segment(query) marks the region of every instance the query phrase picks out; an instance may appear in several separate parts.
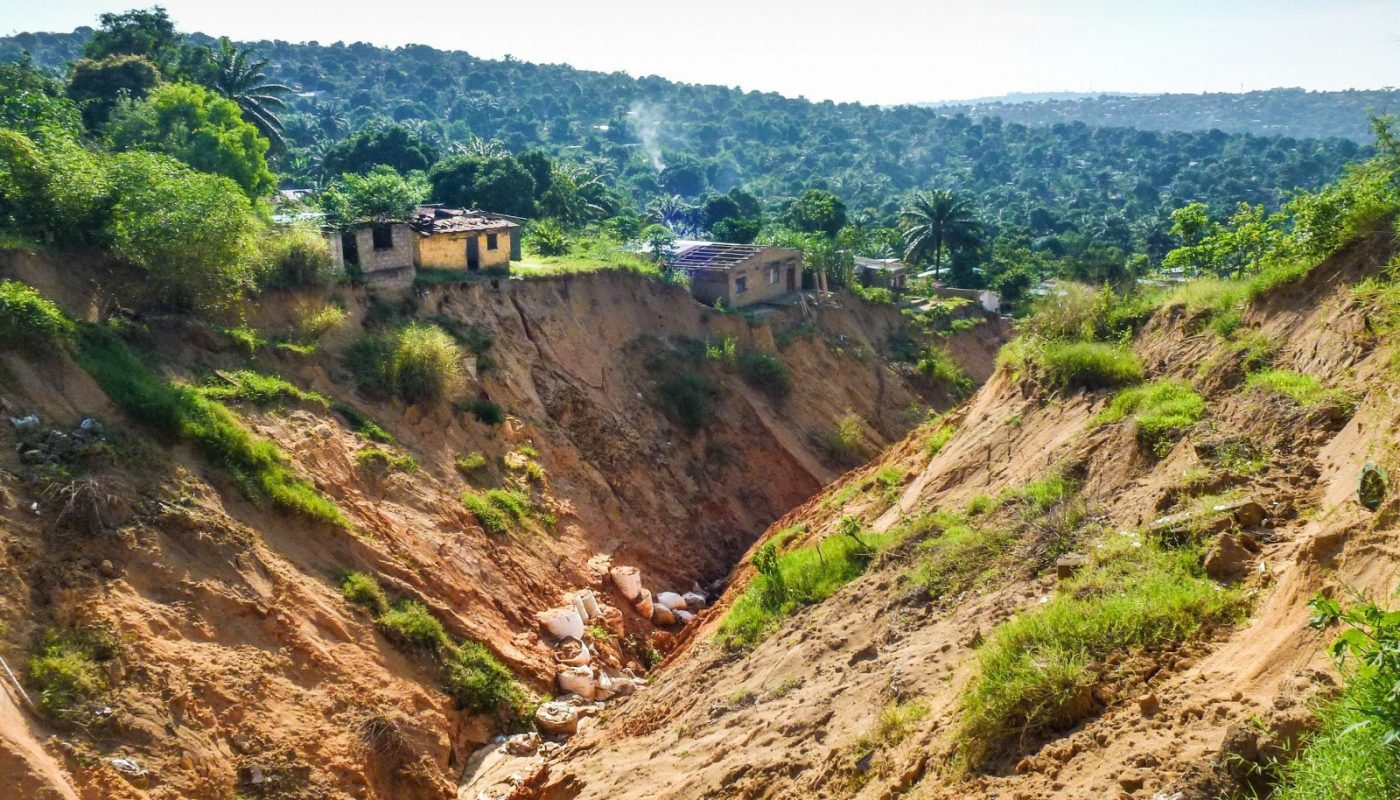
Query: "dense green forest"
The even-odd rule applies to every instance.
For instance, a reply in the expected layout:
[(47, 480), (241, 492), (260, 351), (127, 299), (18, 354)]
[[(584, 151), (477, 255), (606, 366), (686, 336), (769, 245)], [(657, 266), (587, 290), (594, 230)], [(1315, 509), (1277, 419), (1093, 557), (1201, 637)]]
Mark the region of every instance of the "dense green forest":
[[(72, 102), (81, 118), (81, 140), (100, 151), (153, 150), (226, 177), (251, 196), (265, 195), (274, 184), (322, 189), (316, 202), (335, 224), (402, 211), (423, 200), (482, 207), (541, 220), (526, 233), (540, 252), (562, 252), (583, 239), (633, 240), (675, 235), (793, 244), (806, 250), (809, 265), (845, 282), (852, 255), (901, 255), (951, 272), (960, 285), (991, 284), (1013, 294), (1033, 280), (1058, 276), (1117, 284), (1160, 267), (1171, 250), (1199, 244), (1213, 233), (1279, 229), (1297, 215), (1295, 193), (1322, 188), (1371, 150), (1348, 139), (1307, 139), (1208, 132), (1159, 132), (1071, 123), (1037, 126), (943, 114), (924, 108), (818, 103), (771, 94), (471, 56), (417, 45), (387, 50), (366, 44), (235, 43), (179, 33), (160, 10), (103, 15), (102, 27), (63, 34), (22, 34), (0, 40), (0, 58), (49, 79), (42, 92)], [(197, 148), (186, 126), (191, 114), (227, 128), (227, 111), (204, 94), (231, 100), (266, 147), (266, 166), (247, 130), (225, 129), (214, 137), (227, 152)], [(1200, 257), (1173, 262), (1195, 270), (1210, 259)]]
[(1157, 131), (1205, 131), (1215, 129), (1227, 132), (1307, 138), (1345, 138), (1360, 142), (1371, 141), (1370, 118), (1400, 111), (1400, 89), (1328, 91), (1308, 91), (1291, 87), (1242, 93), (1133, 95), (1103, 94), (1094, 96), (989, 98), (975, 101), (928, 104), (945, 115), (963, 114), (974, 118), (997, 117), (1005, 122), (1037, 126), (1082, 122), (1093, 126), (1126, 127)]

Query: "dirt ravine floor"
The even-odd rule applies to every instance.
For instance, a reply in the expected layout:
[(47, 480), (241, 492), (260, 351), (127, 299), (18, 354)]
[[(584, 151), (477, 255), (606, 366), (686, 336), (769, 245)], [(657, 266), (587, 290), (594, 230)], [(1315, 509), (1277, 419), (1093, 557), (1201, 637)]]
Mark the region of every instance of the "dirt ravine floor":
[[(270, 373), (359, 411), (392, 434), (394, 443), (375, 445), (355, 433), (345, 415), (315, 403), (229, 404), (244, 425), (287, 451), (290, 466), (336, 503), (353, 523), (353, 534), (300, 520), (245, 497), (233, 480), (193, 449), (129, 420), (71, 358), (0, 353), (0, 656), (19, 674), (45, 630), (100, 629), (114, 637), (118, 656), (103, 664), (111, 691), (70, 725), (27, 712), (13, 689), (0, 692), (0, 797), (97, 798), (451, 798), (471, 757), (500, 730), (494, 720), (455, 709), (433, 664), (393, 646), (365, 613), (342, 599), (336, 577), (349, 569), (374, 574), (391, 596), (422, 601), (454, 636), (480, 640), (535, 693), (553, 693), (556, 664), (535, 615), (590, 587), (621, 612), (623, 634), (609, 644), (608, 657), (633, 666), (687, 635), (651, 625), (608, 589), (609, 566), (636, 565), (655, 589), (722, 586), (733, 566), (771, 523), (801, 505), (848, 468), (823, 444), (846, 416), (857, 419), (866, 459), (896, 443), (931, 410), (947, 409), (956, 398), (888, 358), (906, 323), (896, 309), (846, 299), (805, 317), (799, 309), (779, 310), (758, 323), (704, 308), (681, 290), (621, 272), (419, 288), (400, 296), (377, 296), (361, 288), (264, 295), (244, 320), (272, 342), (248, 353), (215, 322), (184, 317), (145, 317), (131, 336), (163, 377), (196, 384), (240, 368)], [(507, 416), (500, 426), (482, 423), (463, 405), (408, 406), (359, 393), (343, 357), (369, 323), (426, 319), (489, 342), (463, 395), (496, 402)], [(689, 434), (657, 403), (658, 381), (700, 343), (729, 340), (737, 350), (775, 352), (791, 372), (793, 392), (778, 400), (746, 382), (733, 366), (698, 363), (716, 393), (704, 429)], [(3, 253), (0, 276), (27, 281), (81, 320), (98, 321), (113, 305), (97, 286), (119, 269), (95, 255)], [(99, 421), (108, 446), (85, 467), (100, 514), (66, 515), (37, 468), (89, 418)], [(461, 505), (463, 491), (503, 485), (529, 464), (532, 501), (555, 522), (504, 536), (487, 533)], [(945, 341), (967, 373), (985, 380), (1008, 327), (992, 318)], [(298, 341), (297, 321), (331, 303), (348, 313), (311, 351), (277, 346), (278, 337)], [(417, 462), (417, 470), (375, 467), (356, 455), (374, 446)], [(475, 451), (487, 466), (464, 474), (455, 461)], [(8, 421), (34, 414), (39, 428), (23, 432)]]
[[(1055, 572), (988, 580), (982, 588), (936, 602), (911, 597), (904, 584), (917, 544), (887, 553), (869, 571), (826, 601), (796, 613), (749, 654), (725, 653), (713, 639), (720, 620), (750, 574), (739, 567), (728, 592), (645, 689), (588, 723), (564, 748), (545, 757), (503, 759), (482, 774), (468, 775), (459, 797), (511, 797), (663, 800), (689, 798), (1137, 798), (1205, 800), (1236, 791), (1250, 761), (1277, 751), (1312, 724), (1312, 701), (1335, 688), (1335, 673), (1323, 647), (1333, 634), (1308, 629), (1309, 598), (1346, 587), (1387, 597), (1400, 578), (1400, 499), (1393, 495), (1373, 514), (1356, 500), (1357, 475), (1368, 460), (1395, 468), (1397, 406), (1388, 347), (1375, 338), (1368, 308), (1350, 288), (1394, 255), (1390, 231), (1344, 248), (1296, 284), (1277, 288), (1254, 304), (1243, 323), (1275, 343), (1274, 366), (1307, 374), (1361, 398), (1355, 413), (1303, 408), (1245, 385), (1240, 365), (1223, 340), (1178, 308), (1158, 312), (1133, 344), (1151, 378), (1174, 377), (1191, 382), (1207, 401), (1207, 416), (1163, 457), (1142, 453), (1128, 424), (1090, 425), (1112, 392), (1058, 395), (1000, 372), (951, 415), (957, 432), (933, 457), (923, 443), (926, 431), (892, 447), (882, 458), (782, 517), (769, 531), (805, 522), (810, 539), (830, 535), (841, 516), (852, 515), (881, 530), (926, 510), (965, 508), (971, 500), (1057, 473), (1073, 476), (1105, 535), (1146, 526), (1186, 496), (1226, 490), (1259, 503), (1265, 517), (1235, 526), (1258, 547), (1240, 555), (1229, 578), (1251, 593), (1248, 619), (1189, 645), (1123, 654), (1116, 664), (1135, 677), (1131, 693), (1096, 688), (1088, 714), (1073, 728), (1005, 744), (1005, 754), (982, 770), (962, 773), (954, 758), (961, 697), (973, 672), (977, 645), (994, 626), (1057, 592)], [(1183, 476), (1203, 474), (1211, 441), (1246, 439), (1267, 456), (1263, 468), (1207, 488), (1183, 489)], [(892, 702), (913, 700), (929, 711), (898, 744), (857, 760), (854, 746)], [(894, 496), (847, 488), (883, 467), (898, 467), (905, 477)]]

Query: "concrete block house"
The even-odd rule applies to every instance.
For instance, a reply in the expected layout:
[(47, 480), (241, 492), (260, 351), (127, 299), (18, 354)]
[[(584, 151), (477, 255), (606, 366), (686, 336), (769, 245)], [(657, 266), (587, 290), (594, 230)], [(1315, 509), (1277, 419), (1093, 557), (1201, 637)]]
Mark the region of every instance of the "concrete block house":
[(712, 306), (718, 299), (728, 308), (738, 308), (775, 299), (801, 289), (802, 252), (795, 249), (754, 245), (705, 242), (679, 242), (669, 264), (674, 268), (685, 271), (690, 279), (692, 295), (701, 302)]

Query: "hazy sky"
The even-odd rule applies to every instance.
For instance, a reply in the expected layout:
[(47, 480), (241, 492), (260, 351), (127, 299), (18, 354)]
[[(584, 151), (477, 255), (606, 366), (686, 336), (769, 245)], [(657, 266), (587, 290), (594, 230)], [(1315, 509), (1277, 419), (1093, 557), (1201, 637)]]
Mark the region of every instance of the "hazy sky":
[[(1299, 86), (1312, 89), (1400, 87), (1400, 0), (859, 0), (842, 2), (778, 0), (520, 0), (419, 3), (352, 0), (301, 2), (294, 0), (164, 0), (180, 29), (236, 38), (367, 42), (391, 46), (416, 42), (496, 58), (508, 53), (527, 61), (570, 63), (580, 68), (657, 75), (681, 81), (724, 84), (812, 98), (887, 103), (978, 97), (1030, 91), (1200, 92)], [(0, 0), (0, 31), (65, 30), (94, 22), (99, 13), (138, 5), (132, 0)]]

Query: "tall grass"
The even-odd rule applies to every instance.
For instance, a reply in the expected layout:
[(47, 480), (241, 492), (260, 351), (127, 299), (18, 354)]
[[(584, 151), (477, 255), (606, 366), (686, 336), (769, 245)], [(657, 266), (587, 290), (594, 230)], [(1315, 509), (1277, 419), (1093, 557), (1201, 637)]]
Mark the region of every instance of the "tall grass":
[(81, 710), (82, 706), (99, 697), (108, 689), (107, 669), (102, 665), (116, 657), (117, 649), (114, 639), (104, 631), (90, 628), (75, 628), (66, 630), (50, 629), (45, 631), (28, 662), (28, 682), (37, 692), (39, 705), (52, 719), (67, 720)]
[(1238, 589), (1221, 587), (1203, 576), (1198, 565), (1200, 553), (1194, 548), (1171, 550), (1132, 535), (1117, 535), (1095, 551), (1095, 564), (1064, 584), (1060, 593), (1046, 605), (1022, 614), (996, 628), (978, 654), (977, 672), (964, 698), (960, 730), (961, 752), (969, 766), (976, 767), (1021, 739), (1070, 725), (1092, 711), (1084, 696), (1097, 678), (1094, 668), (1114, 653), (1193, 639), (1212, 626), (1236, 621), (1245, 611), (1245, 595)]
[(110, 331), (89, 326), (82, 331), (79, 362), (102, 387), (108, 396), (128, 414), (163, 437), (192, 441), (205, 457), (232, 475), (246, 495), (255, 500), (267, 499), (280, 508), (311, 519), (349, 529), (350, 524), (337, 506), (286, 465), (287, 457), (274, 443), (255, 437), (223, 404), (202, 395), (197, 389), (163, 380)]
[(355, 342), (346, 354), (346, 362), (361, 389), (371, 394), (383, 396), (394, 394), (409, 403), (431, 403), (440, 401), (461, 388), (464, 374), (462, 349), (448, 333), (435, 325), (414, 323), (392, 333), (368, 334)]
[(1143, 368), (1132, 350), (1125, 345), (1100, 342), (1056, 342), (1044, 343), (1035, 359), (1051, 385), (1060, 389), (1092, 389), (1109, 388), (1142, 382), (1144, 375)]

